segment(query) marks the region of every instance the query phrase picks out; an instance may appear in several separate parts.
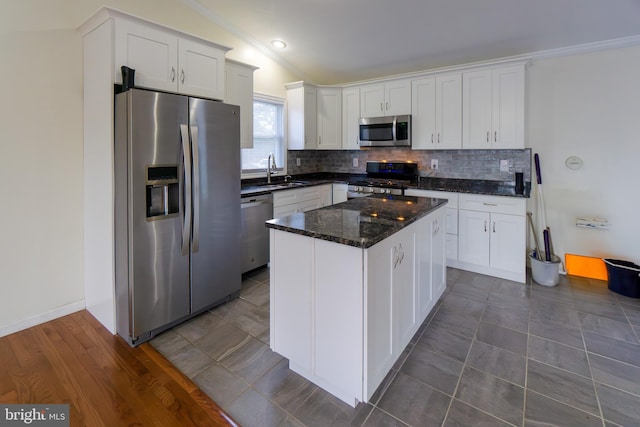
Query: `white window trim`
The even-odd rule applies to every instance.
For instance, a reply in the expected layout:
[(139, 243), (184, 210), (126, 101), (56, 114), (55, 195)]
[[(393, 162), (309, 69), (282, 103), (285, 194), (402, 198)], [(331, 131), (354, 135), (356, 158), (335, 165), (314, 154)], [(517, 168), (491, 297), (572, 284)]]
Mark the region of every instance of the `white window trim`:
[[(288, 139), (287, 133), (288, 129), (287, 116), (287, 108), (286, 99), (284, 98), (262, 93), (254, 92), (252, 103), (255, 100), (282, 104), (283, 110), (283, 124), (284, 164), (281, 171), (272, 172), (272, 176), (287, 175), (287, 157), (288, 147), (287, 143)], [(241, 175), (241, 179), (261, 178), (266, 176), (266, 172), (241, 173)]]

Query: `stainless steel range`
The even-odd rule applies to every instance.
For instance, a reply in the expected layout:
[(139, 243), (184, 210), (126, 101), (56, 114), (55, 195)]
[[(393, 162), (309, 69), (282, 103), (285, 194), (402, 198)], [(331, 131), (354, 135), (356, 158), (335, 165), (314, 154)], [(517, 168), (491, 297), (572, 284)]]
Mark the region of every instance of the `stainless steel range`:
[(368, 196), (375, 194), (403, 195), (407, 186), (415, 180), (418, 173), (418, 164), (413, 162), (403, 161), (369, 161), (366, 165), (367, 177), (359, 180), (354, 180), (349, 183), (347, 195), (349, 199)]

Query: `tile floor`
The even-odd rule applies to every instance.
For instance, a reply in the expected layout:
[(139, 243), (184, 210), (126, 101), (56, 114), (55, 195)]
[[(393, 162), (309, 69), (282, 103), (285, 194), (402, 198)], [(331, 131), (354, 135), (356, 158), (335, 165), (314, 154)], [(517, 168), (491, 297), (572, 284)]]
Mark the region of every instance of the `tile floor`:
[(369, 403), (352, 408), (288, 369), (287, 360), (269, 350), (269, 272), (266, 268), (245, 278), (240, 298), (208, 312), (156, 337), (151, 343), (244, 426), (508, 426), (640, 426), (640, 301), (610, 292), (602, 281), (562, 276), (559, 286), (549, 288), (533, 283), (521, 284), (449, 268), (446, 292)]

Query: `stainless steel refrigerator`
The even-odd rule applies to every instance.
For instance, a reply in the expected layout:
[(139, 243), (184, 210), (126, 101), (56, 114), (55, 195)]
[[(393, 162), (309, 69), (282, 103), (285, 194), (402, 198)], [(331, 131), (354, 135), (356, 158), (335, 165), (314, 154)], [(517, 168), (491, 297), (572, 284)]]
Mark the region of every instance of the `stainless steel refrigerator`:
[(114, 155), (115, 177), (115, 251), (117, 332), (132, 345), (147, 341), (158, 333), (207, 309), (238, 295), (241, 283), (240, 248), (240, 144), (239, 107), (204, 99), (140, 89), (131, 89), (115, 96), (115, 140)]

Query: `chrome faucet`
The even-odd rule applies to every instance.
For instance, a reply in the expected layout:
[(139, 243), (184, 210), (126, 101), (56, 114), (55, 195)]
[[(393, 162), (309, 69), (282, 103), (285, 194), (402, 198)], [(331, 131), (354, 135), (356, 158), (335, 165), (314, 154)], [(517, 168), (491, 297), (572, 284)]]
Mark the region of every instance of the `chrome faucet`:
[(277, 167), (273, 154), (268, 155), (267, 166), (267, 183), (271, 184), (271, 176), (273, 172)]

